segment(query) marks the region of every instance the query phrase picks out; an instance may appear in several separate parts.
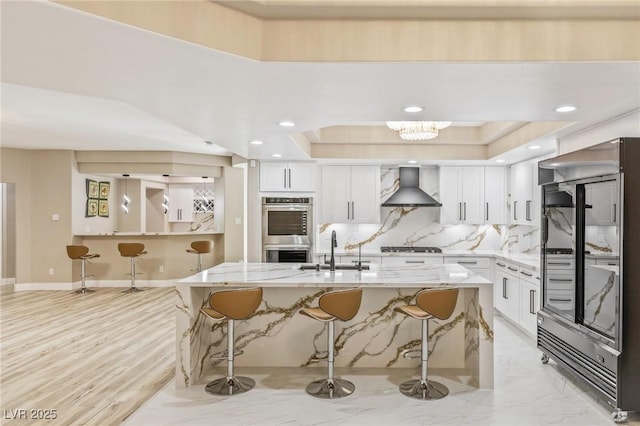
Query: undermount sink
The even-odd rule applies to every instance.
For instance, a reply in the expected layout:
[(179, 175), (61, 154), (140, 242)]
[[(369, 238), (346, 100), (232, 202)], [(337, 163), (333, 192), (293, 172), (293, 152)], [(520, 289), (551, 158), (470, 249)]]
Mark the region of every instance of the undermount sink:
[[(316, 270), (321, 271), (319, 270), (325, 271), (330, 270), (330, 264), (321, 264), (315, 263), (317, 264), (301, 264), (299, 268), (301, 270)], [(335, 264), (335, 270), (368, 270), (370, 269), (369, 265), (362, 265), (359, 269), (356, 264)]]

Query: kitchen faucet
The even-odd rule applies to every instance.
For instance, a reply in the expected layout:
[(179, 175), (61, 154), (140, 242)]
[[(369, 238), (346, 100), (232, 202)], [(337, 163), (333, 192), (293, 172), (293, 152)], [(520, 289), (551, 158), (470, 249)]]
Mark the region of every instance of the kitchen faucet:
[(333, 229), (331, 236), (331, 245), (330, 266), (330, 271), (335, 271), (335, 263), (334, 248), (337, 247), (336, 231), (334, 230)]

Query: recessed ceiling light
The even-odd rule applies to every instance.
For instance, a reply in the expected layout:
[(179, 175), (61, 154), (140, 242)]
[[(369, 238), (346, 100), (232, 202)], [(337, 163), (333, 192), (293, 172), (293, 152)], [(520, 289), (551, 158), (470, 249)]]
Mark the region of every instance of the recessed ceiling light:
[(272, 157), (277, 158), (281, 158), (282, 156), (282, 155), (278, 153), (274, 153), (273, 155), (272, 153)]
[(255, 145), (262, 145), (263, 143), (262, 141), (258, 140), (254, 140), (250, 141), (250, 144)]
[(408, 160), (408, 163), (411, 164), (415, 164), (418, 162), (415, 160)]
[(291, 121), (282, 121), (278, 123), (278, 124), (283, 127), (294, 127), (295, 125), (295, 123)]
[(569, 105), (563, 105), (565, 106), (560, 106), (555, 109), (556, 112), (566, 113), (567, 112), (572, 112), (576, 110), (577, 109), (575, 106)]
[(406, 112), (411, 113), (415, 113), (423, 111), (423, 107), (417, 106), (408, 106), (403, 109)]
[(496, 159), (495, 162), (498, 163), (502, 163), (506, 161), (503, 159)]
[(541, 149), (540, 148), (540, 146), (536, 145), (532, 145), (528, 147), (528, 149), (533, 150)]

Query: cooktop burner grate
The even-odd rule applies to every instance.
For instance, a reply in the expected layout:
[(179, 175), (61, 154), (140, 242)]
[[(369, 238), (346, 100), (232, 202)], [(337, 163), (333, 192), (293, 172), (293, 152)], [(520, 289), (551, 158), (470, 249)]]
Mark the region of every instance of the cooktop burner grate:
[(426, 247), (394, 246), (384, 246), (380, 248), (382, 253), (442, 253), (441, 249), (437, 247)]

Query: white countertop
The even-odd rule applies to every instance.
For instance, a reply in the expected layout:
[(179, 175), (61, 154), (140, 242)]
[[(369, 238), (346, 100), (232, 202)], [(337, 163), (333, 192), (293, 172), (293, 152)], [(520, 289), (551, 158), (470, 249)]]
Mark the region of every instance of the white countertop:
[(283, 263), (224, 263), (178, 281), (178, 285), (194, 286), (198, 287), (216, 285), (235, 287), (246, 285), (258, 285), (262, 287), (335, 287), (357, 286), (387, 288), (425, 287), (443, 285), (454, 285), (458, 287), (477, 287), (481, 285), (492, 285), (492, 282), (457, 264), (430, 265), (372, 265), (370, 270), (363, 271), (347, 270), (329, 271), (299, 270), (299, 264)]
[(224, 232), (205, 232), (199, 231), (201, 232), (122, 232), (100, 233), (96, 233), (74, 234), (74, 236), (81, 237), (95, 237), (100, 236), (119, 237), (142, 236), (174, 236), (193, 235), (191, 236), (200, 235), (207, 235), (224, 234)]

